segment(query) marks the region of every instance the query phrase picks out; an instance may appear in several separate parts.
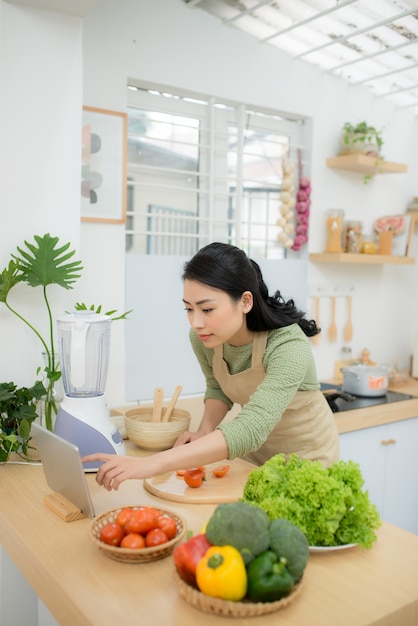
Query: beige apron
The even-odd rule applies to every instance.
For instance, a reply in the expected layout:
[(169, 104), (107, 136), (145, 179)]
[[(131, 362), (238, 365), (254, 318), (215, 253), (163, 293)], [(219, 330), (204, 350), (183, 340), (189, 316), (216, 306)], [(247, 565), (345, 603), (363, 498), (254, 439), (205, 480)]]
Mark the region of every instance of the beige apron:
[[(338, 432), (333, 415), (325, 398), (320, 390), (313, 391), (298, 391), (263, 445), (258, 450), (245, 455), (244, 460), (260, 465), (275, 454), (284, 453), (287, 457), (292, 453), (296, 453), (300, 457), (312, 460), (320, 460), (327, 467), (339, 459), (339, 447)], [(223, 346), (215, 347), (212, 365), (214, 375), (226, 396), (232, 401), (241, 405), (246, 404), (266, 375), (261, 361), (267, 342), (268, 332), (262, 332), (255, 335), (253, 346), (251, 367), (244, 371), (233, 375), (229, 373), (227, 364), (223, 358)]]

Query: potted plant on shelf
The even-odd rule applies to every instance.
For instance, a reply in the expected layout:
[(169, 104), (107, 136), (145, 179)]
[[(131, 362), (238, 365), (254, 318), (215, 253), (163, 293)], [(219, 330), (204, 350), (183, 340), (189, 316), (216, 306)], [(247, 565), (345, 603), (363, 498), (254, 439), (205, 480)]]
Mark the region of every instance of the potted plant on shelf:
[(19, 388), (13, 382), (5, 383), (0, 383), (0, 464), (8, 461), (12, 453), (16, 453), (27, 461), (30, 460), (30, 454), (31, 424), (37, 417), (37, 405), (41, 397), (45, 396), (46, 390), (41, 381), (37, 381), (33, 387), (29, 388), (23, 387)]
[[(34, 235), (35, 244), (24, 241), (26, 248), (17, 248), (18, 254), (12, 254), (12, 259), (0, 275), (0, 302), (3, 302), (9, 311), (16, 316), (32, 330), (40, 341), (46, 362), (44, 370), (46, 382), (43, 399), (45, 419), (45, 425), (48, 430), (53, 430), (53, 416), (58, 411), (54, 395), (54, 384), (62, 377), (56, 358), (56, 353), (54, 339), (54, 323), (47, 291), (48, 286), (54, 284), (67, 289), (73, 289), (73, 284), (80, 276), (80, 272), (82, 268), (81, 261), (69, 261), (76, 251), (69, 251), (70, 243), (57, 247), (59, 238), (46, 233), (43, 237)], [(31, 323), (10, 304), (9, 297), (11, 290), (20, 283), (25, 283), (32, 287), (41, 287), (48, 318), (48, 342)], [(38, 375), (42, 368), (38, 368)]]
[[(338, 153), (339, 156), (362, 154), (366, 156), (375, 158), (374, 166), (377, 170), (384, 160), (384, 158), (381, 154), (381, 149), (383, 144), (382, 131), (377, 129), (364, 121), (354, 125), (346, 121), (343, 127), (340, 140), (340, 149)], [(369, 173), (364, 176), (363, 181), (366, 185), (372, 178), (372, 174)]]
[(381, 131), (363, 121), (356, 125), (346, 122), (344, 125), (341, 136), (341, 145), (339, 155), (354, 154), (364, 154), (368, 156), (380, 157), (381, 148), (383, 144), (383, 140), (381, 135)]

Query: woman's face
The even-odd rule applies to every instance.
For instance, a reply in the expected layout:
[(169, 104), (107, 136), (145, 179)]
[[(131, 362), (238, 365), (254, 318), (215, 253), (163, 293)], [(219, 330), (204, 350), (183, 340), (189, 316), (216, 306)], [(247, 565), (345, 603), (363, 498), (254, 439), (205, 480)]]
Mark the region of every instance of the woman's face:
[(246, 314), (252, 308), (253, 300), (251, 292), (245, 291), (240, 300), (236, 302), (224, 291), (210, 287), (202, 283), (185, 279), (184, 284), (184, 302), (190, 324), (204, 345), (209, 348), (214, 348), (225, 343), (229, 343), (233, 345), (244, 345), (252, 341), (253, 333), (247, 329)]

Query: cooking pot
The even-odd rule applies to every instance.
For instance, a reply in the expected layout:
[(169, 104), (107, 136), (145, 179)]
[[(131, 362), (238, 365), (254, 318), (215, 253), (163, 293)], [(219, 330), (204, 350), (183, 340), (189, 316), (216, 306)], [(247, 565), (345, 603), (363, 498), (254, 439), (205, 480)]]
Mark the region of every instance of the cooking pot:
[(386, 395), (388, 389), (389, 379), (389, 374), (391, 370), (391, 365), (383, 365), (369, 366), (360, 363), (341, 368), (343, 379), (342, 390), (357, 396), (369, 397), (373, 397)]

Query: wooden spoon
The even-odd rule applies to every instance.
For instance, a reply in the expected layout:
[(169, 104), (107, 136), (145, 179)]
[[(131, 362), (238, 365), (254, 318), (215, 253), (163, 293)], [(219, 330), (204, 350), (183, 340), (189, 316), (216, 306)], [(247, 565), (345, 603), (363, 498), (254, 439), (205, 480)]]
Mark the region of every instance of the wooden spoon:
[(336, 342), (337, 338), (337, 329), (335, 319), (335, 318), (336, 297), (332, 296), (331, 299), (331, 322), (328, 331), (329, 342)]
[(347, 296), (347, 321), (344, 332), (344, 339), (347, 343), (352, 341), (353, 333), (353, 327), (351, 319), (352, 302), (352, 298), (351, 296)]
[(154, 392), (154, 401), (151, 422), (161, 422), (162, 407), (164, 395), (163, 388), (157, 387)]
[(162, 421), (165, 422), (169, 421), (170, 418), (174, 409), (176, 402), (182, 390), (182, 385), (181, 387), (180, 385), (176, 387), (172, 397), (162, 418)]
[[(315, 320), (318, 327), (319, 329), (319, 313), (320, 301), (319, 296), (315, 296), (314, 303), (315, 312), (314, 313)], [(321, 336), (319, 332), (318, 334), (313, 336), (311, 340), (313, 344), (319, 344)]]

